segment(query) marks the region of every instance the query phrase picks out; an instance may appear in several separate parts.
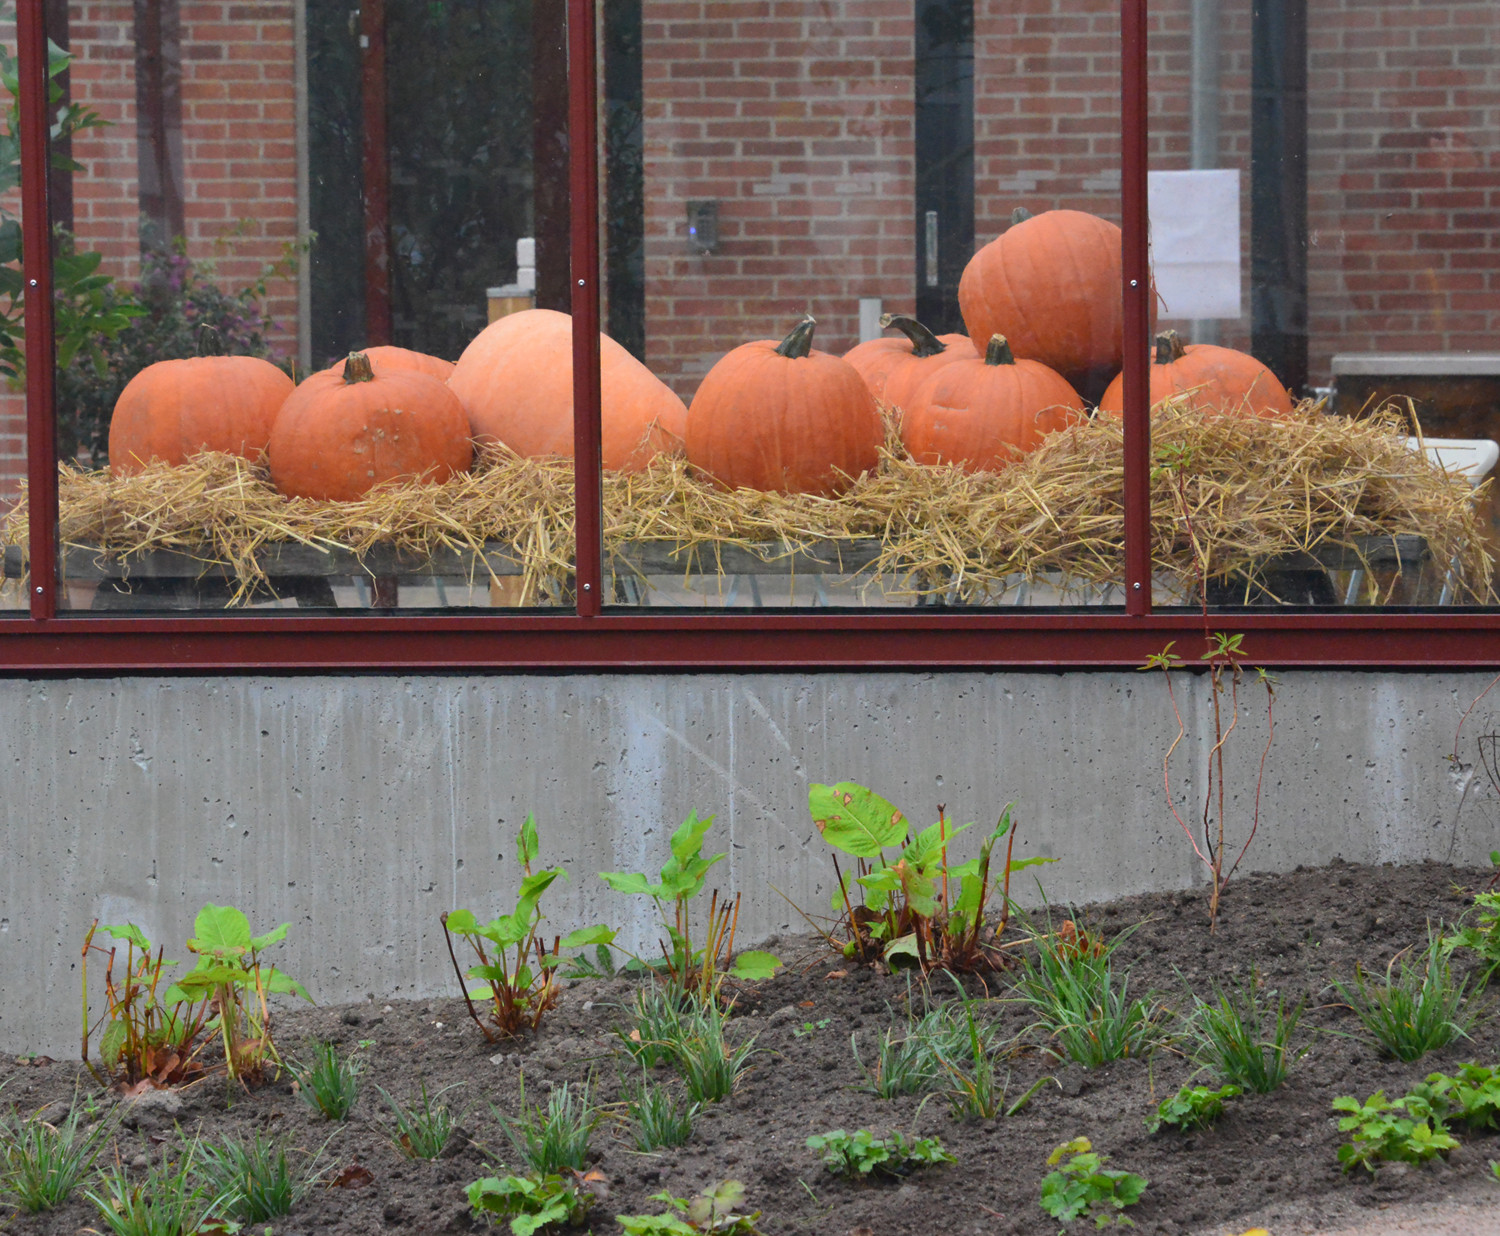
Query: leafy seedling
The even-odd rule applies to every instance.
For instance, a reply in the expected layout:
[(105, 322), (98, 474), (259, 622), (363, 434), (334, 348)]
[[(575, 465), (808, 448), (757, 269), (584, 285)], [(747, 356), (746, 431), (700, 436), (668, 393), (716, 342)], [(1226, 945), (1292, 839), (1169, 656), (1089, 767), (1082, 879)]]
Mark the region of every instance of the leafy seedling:
[(1448, 1133), (1443, 1122), (1422, 1099), (1409, 1096), (1388, 1102), (1383, 1091), (1378, 1091), (1362, 1104), (1352, 1097), (1342, 1096), (1333, 1101), (1333, 1110), (1348, 1113), (1338, 1121), (1339, 1131), (1350, 1134), (1350, 1140), (1338, 1148), (1337, 1157), (1346, 1172), (1360, 1165), (1374, 1173), (1377, 1161), (1425, 1162), (1456, 1147), (1459, 1142)]
[(1493, 1130), (1500, 1127), (1500, 1069), (1470, 1063), (1460, 1066), (1455, 1077), (1433, 1072), (1407, 1096), (1421, 1099), (1442, 1119), (1456, 1121), (1477, 1130)]
[(801, 1027), (794, 1028), (792, 1032), (794, 1038), (808, 1038), (825, 1029), (832, 1023), (830, 1018), (822, 1018), (815, 1021), (805, 1021)]
[[(573, 932), (564, 940), (555, 936), (549, 950), (541, 935), (541, 897), (559, 877), (567, 878), (561, 867), (531, 871), (540, 848), (534, 815), (528, 813), (517, 836), (516, 853), (523, 875), (515, 909), (484, 924), (468, 909), (458, 909), (440, 916), (451, 961), (459, 979), (469, 1014), (489, 1042), (538, 1028), (546, 1012), (556, 1003), (558, 992), (555, 971), (560, 961), (559, 948), (599, 943), (602, 936), (613, 936), (607, 928), (595, 927)], [(473, 952), (474, 963), (465, 971), (454, 948), (454, 936), (461, 937)], [(475, 1007), (475, 998), (488, 1002), (488, 1021)]]
[[(1483, 967), (1476, 982), (1476, 987), (1482, 989), (1500, 966), (1500, 892), (1487, 891), (1476, 894), (1471, 911), (1474, 917), (1472, 923), (1467, 912), (1454, 933), (1442, 937), (1442, 951), (1446, 959), (1459, 949), (1473, 950)], [(1500, 851), (1496, 851), (1491, 858), (1500, 857)]]
[(1065, 1224), (1087, 1214), (1100, 1227), (1116, 1222), (1133, 1225), (1133, 1221), (1121, 1213), (1125, 1208), (1138, 1202), (1149, 1182), (1140, 1175), (1103, 1166), (1110, 1157), (1093, 1152), (1090, 1139), (1081, 1137), (1059, 1145), (1048, 1157), (1047, 1164), (1055, 1169), (1043, 1179), (1039, 1204), (1046, 1213)]
[(1237, 1085), (1226, 1085), (1216, 1091), (1202, 1086), (1184, 1085), (1176, 1094), (1161, 1102), (1154, 1113), (1146, 1122), (1148, 1131), (1155, 1133), (1164, 1125), (1183, 1131), (1207, 1127), (1222, 1115), (1225, 1101), (1243, 1093)]
[(824, 1165), (830, 1173), (856, 1179), (868, 1179), (873, 1176), (902, 1177), (919, 1168), (955, 1162), (955, 1157), (945, 1150), (937, 1138), (922, 1138), (909, 1142), (899, 1131), (886, 1138), (877, 1138), (866, 1128), (850, 1134), (841, 1129), (806, 1138), (808, 1148), (821, 1154)]
[[(648, 897), (655, 903), (665, 939), (659, 939), (660, 957), (646, 959), (629, 953), (635, 965), (664, 977), (677, 993), (695, 992), (701, 1000), (717, 999), (724, 977), (756, 981), (771, 977), (782, 963), (770, 953), (750, 950), (734, 956), (734, 940), (741, 897), (721, 900), (717, 889), (712, 891), (701, 944), (695, 941), (692, 920), (692, 904), (705, 887), (708, 871), (727, 855), (703, 856), (703, 841), (715, 818), (692, 811), (670, 838), (671, 855), (653, 882), (646, 873), (602, 872), (599, 877), (617, 892)], [(591, 929), (580, 944), (614, 944), (615, 933), (606, 929)]]
[(629, 1236), (696, 1236), (711, 1233), (721, 1236), (761, 1236), (755, 1224), (761, 1212), (737, 1213), (746, 1188), (738, 1180), (727, 1180), (693, 1199), (678, 1198), (666, 1191), (653, 1195), (652, 1200), (665, 1203), (671, 1210), (654, 1216), (617, 1215), (616, 1220)]
[(510, 1220), (509, 1226), (512, 1236), (529, 1236), (551, 1225), (576, 1226), (582, 1223), (595, 1199), (593, 1194), (566, 1179), (559, 1173), (534, 1173), (527, 1176), (490, 1177), (471, 1182), (466, 1191), (471, 1210), (477, 1215), (497, 1217)]

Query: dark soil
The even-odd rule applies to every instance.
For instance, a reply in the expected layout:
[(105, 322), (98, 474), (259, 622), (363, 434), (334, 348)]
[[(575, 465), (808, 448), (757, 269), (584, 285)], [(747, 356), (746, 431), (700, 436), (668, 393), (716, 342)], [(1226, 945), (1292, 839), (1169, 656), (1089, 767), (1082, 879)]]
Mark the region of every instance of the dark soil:
[[(1210, 980), (1244, 978), (1255, 965), (1269, 985), (1310, 1002), (1303, 1024), (1311, 1049), (1277, 1093), (1241, 1097), (1208, 1132), (1147, 1134), (1143, 1122), (1153, 1105), (1193, 1076), (1193, 1066), (1172, 1050), (1087, 1071), (1052, 1059), (1021, 1005), (984, 1006), (1021, 1043), (1009, 1064), (1012, 1096), (1044, 1076), (1056, 1077), (1015, 1117), (972, 1123), (955, 1121), (942, 1097), (881, 1100), (862, 1092), (849, 1038), (857, 1035), (865, 1055), (909, 998), (907, 979), (850, 967), (813, 940), (783, 940), (776, 948), (793, 963), (777, 978), (741, 992), (732, 1029), (764, 1050), (734, 1096), (703, 1114), (684, 1149), (641, 1155), (609, 1120), (594, 1135), (595, 1166), (608, 1181), (590, 1226), (600, 1236), (620, 1230), (611, 1215), (660, 1212), (651, 1195), (665, 1189), (686, 1197), (729, 1177), (742, 1180), (763, 1232), (837, 1236), (927, 1236), (966, 1233), (1055, 1233), (1059, 1228), (1036, 1204), (1047, 1155), (1058, 1143), (1080, 1135), (1151, 1184), (1132, 1214), (1142, 1233), (1202, 1232), (1233, 1220), (1233, 1230), (1294, 1215), (1305, 1223), (1338, 1225), (1365, 1208), (1498, 1191), (1487, 1165), (1500, 1155), (1500, 1135), (1468, 1135), (1446, 1162), (1344, 1175), (1334, 1157), (1340, 1141), (1329, 1103), (1338, 1095), (1398, 1094), (1433, 1070), (1500, 1060), (1500, 1022), (1487, 1015), (1467, 1040), (1409, 1065), (1388, 1061), (1349, 1035), (1359, 1027), (1328, 986), (1329, 977), (1382, 968), (1397, 951), (1424, 939), (1429, 923), (1456, 919), (1488, 874), (1438, 865), (1375, 868), (1343, 864), (1285, 875), (1243, 877), (1229, 891), (1217, 935), (1209, 935), (1203, 892), (1141, 896), (1078, 910), (1080, 920), (1111, 935), (1140, 923), (1116, 955), (1132, 966), (1132, 990), (1156, 989), (1168, 1005), (1183, 1006), (1188, 988), (1207, 995)], [(463, 1187), (503, 1165), (518, 1170), (493, 1114), (517, 1111), (522, 1070), (530, 1099), (562, 1081), (594, 1079), (601, 1098), (617, 1097), (615, 1028), (633, 989), (629, 981), (573, 982), (537, 1037), (503, 1045), (487, 1044), (456, 998), (282, 1011), (277, 1040), (294, 1056), (311, 1039), (333, 1039), (352, 1052), (364, 1041), (369, 1067), (353, 1118), (335, 1127), (313, 1117), (285, 1079), (245, 1094), (215, 1079), (125, 1115), (117, 1152), (125, 1164), (159, 1158), (178, 1144), (174, 1127), (206, 1137), (272, 1131), (299, 1147), (326, 1148), (335, 1175), (357, 1162), (371, 1177), (360, 1187), (318, 1188), (274, 1231), (354, 1236), (386, 1230), (427, 1233), (484, 1229), (468, 1215)], [(848, 1182), (829, 1175), (804, 1143), (810, 1133), (863, 1128), (938, 1136), (959, 1161), (886, 1183)], [(464, 1132), (437, 1161), (408, 1160), (389, 1142), (378, 1085), (405, 1099), (424, 1081), (431, 1091), (455, 1083)], [(71, 1064), (5, 1060), (0, 1066), (4, 1101), (29, 1113), (72, 1098), (80, 1071)], [(51, 1214), (15, 1217), (4, 1230), (51, 1236), (102, 1226), (88, 1202), (77, 1198)], [(84, 1074), (81, 1092), (111, 1106)], [(953, 992), (945, 979), (933, 985), (935, 999)]]

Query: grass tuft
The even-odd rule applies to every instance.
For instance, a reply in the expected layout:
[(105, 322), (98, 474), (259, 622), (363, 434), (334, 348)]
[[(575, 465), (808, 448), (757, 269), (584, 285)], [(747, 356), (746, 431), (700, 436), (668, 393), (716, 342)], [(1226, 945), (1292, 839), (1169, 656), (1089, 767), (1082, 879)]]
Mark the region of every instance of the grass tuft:
[(600, 1120), (600, 1112), (592, 1101), (588, 1084), (576, 1089), (566, 1082), (553, 1088), (545, 1105), (526, 1105), (523, 1078), (520, 1116), (507, 1117), (496, 1112), (496, 1118), (516, 1153), (533, 1171), (543, 1176), (560, 1173), (570, 1169), (582, 1172), (586, 1165), (591, 1136)]
[(1332, 984), (1353, 1011), (1365, 1030), (1364, 1041), (1383, 1054), (1408, 1063), (1467, 1034), (1479, 1018), (1479, 1010), (1468, 1001), (1468, 980), (1455, 980), (1446, 960), (1441, 937), (1432, 937), (1423, 951), (1415, 957), (1403, 952), (1387, 967), (1383, 981), (1369, 978), (1357, 967), (1352, 986), (1334, 979)]
[(330, 1042), (320, 1042), (313, 1045), (311, 1063), (294, 1062), (289, 1066), (295, 1080), (297, 1092), (306, 1104), (329, 1121), (345, 1121), (351, 1113), (357, 1100), (364, 1065), (355, 1053), (345, 1057), (339, 1055), (337, 1044)]
[(1269, 998), (1261, 996), (1259, 974), (1253, 970), (1245, 986), (1215, 987), (1213, 1001), (1197, 999), (1187, 1027), (1192, 1041), (1192, 1058), (1197, 1064), (1216, 1073), (1222, 1081), (1256, 1093), (1271, 1093), (1285, 1082), (1291, 1067), (1308, 1049), (1294, 1050), (1291, 1042), (1305, 1007), (1305, 999), (1288, 1009), (1284, 997), (1277, 994), (1273, 1012)]
[(101, 1120), (86, 1128), (80, 1128), (82, 1112), (73, 1106), (64, 1120), (54, 1126), (35, 1116), (23, 1118), (13, 1111), (0, 1115), (0, 1198), (8, 1198), (25, 1213), (37, 1213), (61, 1205), (92, 1166), (118, 1123), (113, 1120)]

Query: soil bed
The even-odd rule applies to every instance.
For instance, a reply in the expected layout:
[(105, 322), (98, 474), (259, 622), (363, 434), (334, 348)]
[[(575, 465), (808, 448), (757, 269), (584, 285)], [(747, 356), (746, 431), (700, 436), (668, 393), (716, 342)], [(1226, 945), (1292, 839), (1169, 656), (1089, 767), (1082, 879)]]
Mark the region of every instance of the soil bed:
[[(609, 1182), (588, 1227), (600, 1236), (620, 1231), (612, 1215), (659, 1213), (651, 1195), (665, 1189), (687, 1197), (730, 1177), (741, 1180), (766, 1236), (957, 1236), (961, 1233), (1055, 1233), (1059, 1227), (1036, 1204), (1047, 1155), (1059, 1142), (1085, 1135), (1118, 1166), (1147, 1176), (1151, 1185), (1130, 1214), (1142, 1233), (1241, 1231), (1253, 1224), (1339, 1227), (1391, 1202), (1500, 1198), (1487, 1164), (1500, 1156), (1500, 1135), (1460, 1132), (1462, 1146), (1443, 1163), (1343, 1174), (1334, 1156), (1341, 1139), (1329, 1104), (1336, 1095), (1401, 1094), (1432, 1071), (1500, 1061), (1500, 1024), (1488, 1013), (1467, 1039), (1412, 1064), (1390, 1062), (1346, 1034), (1359, 1027), (1328, 981), (1382, 968), (1398, 950), (1425, 940), (1428, 924), (1455, 920), (1490, 873), (1430, 864), (1401, 868), (1339, 865), (1275, 876), (1244, 876), (1230, 888), (1217, 935), (1209, 935), (1203, 892), (1141, 896), (1076, 910), (1076, 918), (1111, 935), (1139, 923), (1116, 957), (1132, 966), (1131, 992), (1154, 990), (1174, 1009), (1188, 1005), (1188, 988), (1207, 996), (1211, 979), (1244, 979), (1256, 965), (1268, 986), (1310, 1002), (1302, 1027), (1311, 1048), (1282, 1090), (1235, 1100), (1215, 1128), (1190, 1134), (1146, 1132), (1143, 1122), (1155, 1103), (1189, 1079), (1194, 1067), (1173, 1049), (1089, 1071), (1053, 1060), (1022, 1005), (996, 1002), (982, 1006), (1020, 1044), (1008, 1066), (1012, 1097), (1053, 1076), (1017, 1116), (972, 1124), (953, 1119), (942, 1096), (884, 1101), (860, 1090), (851, 1034), (869, 1061), (877, 1037), (905, 1015), (907, 978), (849, 967), (814, 939), (786, 939), (773, 946), (790, 965), (776, 979), (744, 989), (735, 1005), (731, 1043), (754, 1036), (761, 1053), (735, 1095), (701, 1114), (688, 1146), (642, 1155), (608, 1118), (594, 1135), (595, 1166)], [(508, 1044), (486, 1044), (458, 998), (283, 1009), (275, 1022), (282, 1049), (295, 1057), (311, 1039), (331, 1039), (369, 1061), (354, 1117), (334, 1127), (312, 1116), (284, 1079), (247, 1095), (215, 1079), (126, 1112), (117, 1144), (121, 1162), (142, 1164), (177, 1145), (174, 1127), (207, 1137), (274, 1132), (301, 1147), (326, 1147), (333, 1175), (358, 1162), (372, 1178), (361, 1187), (319, 1188), (274, 1228), (275, 1234), (482, 1231), (467, 1210), (463, 1187), (480, 1176), (523, 1170), (497, 1127), (494, 1112), (515, 1113), (523, 1069), (530, 1100), (560, 1082), (594, 1079), (600, 1097), (613, 1101), (619, 1090), (617, 1036), (634, 984), (620, 979), (572, 982), (537, 1036)], [(803, 1143), (811, 1133), (861, 1129), (938, 1137), (959, 1162), (887, 1183), (850, 1183), (829, 1175)], [(430, 1092), (460, 1082), (447, 1098), (465, 1111), (462, 1136), (436, 1161), (408, 1160), (388, 1141), (378, 1085), (405, 1101), (424, 1080)], [(1, 1100), (27, 1113), (92, 1093), (101, 1109), (115, 1103), (73, 1065), (7, 1059), (0, 1064)], [(78, 1196), (53, 1213), (11, 1218), (5, 1231), (60, 1236), (102, 1225), (91, 1205)], [(951, 998), (951, 981), (937, 979), (933, 999)], [(1009, 994), (1004, 976), (990, 983), (993, 995)]]

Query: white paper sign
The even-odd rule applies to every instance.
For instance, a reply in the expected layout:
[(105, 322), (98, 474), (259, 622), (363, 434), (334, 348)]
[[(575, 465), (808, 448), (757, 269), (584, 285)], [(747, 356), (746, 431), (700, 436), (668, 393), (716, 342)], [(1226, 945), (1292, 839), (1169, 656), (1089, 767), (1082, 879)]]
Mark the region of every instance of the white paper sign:
[(1148, 198), (1154, 278), (1160, 299), (1159, 316), (1173, 319), (1239, 319), (1241, 315), (1241, 236), (1240, 175), (1237, 169), (1148, 172)]

